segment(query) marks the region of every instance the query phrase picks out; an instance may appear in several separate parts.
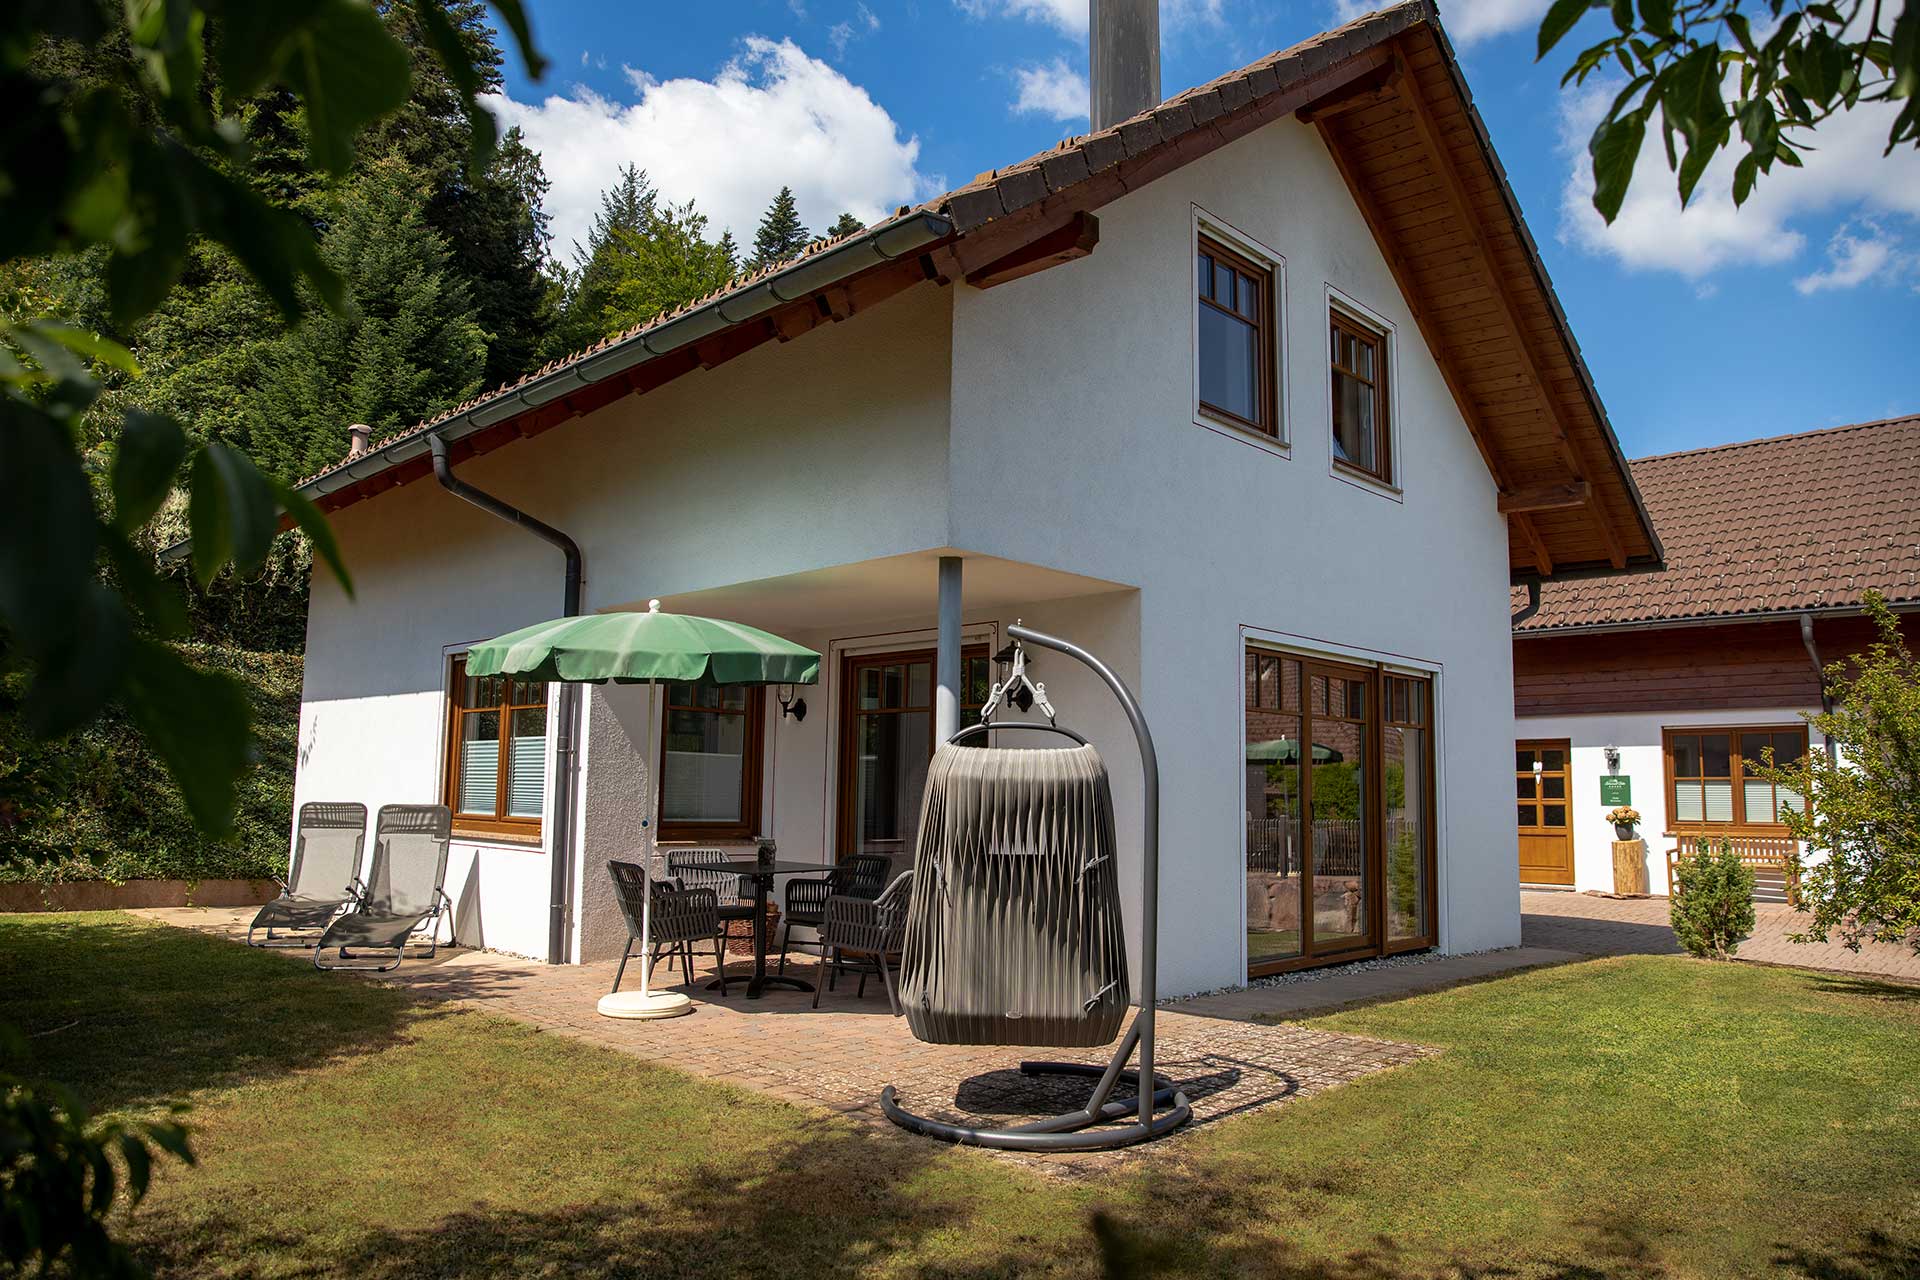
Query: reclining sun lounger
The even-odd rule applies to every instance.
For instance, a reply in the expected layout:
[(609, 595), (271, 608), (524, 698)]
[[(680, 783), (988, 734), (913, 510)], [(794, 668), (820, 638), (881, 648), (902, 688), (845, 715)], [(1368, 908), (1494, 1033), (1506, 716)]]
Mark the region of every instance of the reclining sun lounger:
[[(311, 936), (292, 939), (276, 939), (274, 930), (322, 930), (335, 916), (357, 899), (361, 891), (359, 866), (366, 836), (367, 806), (356, 803), (307, 803), (300, 807), (288, 877), (282, 885), (283, 894), (263, 905), (248, 929), (248, 945), (260, 947), (306, 947), (312, 944)], [(264, 937), (256, 942), (254, 932), (264, 929)]]
[[(313, 964), (321, 969), (356, 968), (385, 972), (399, 966), (411, 936), (424, 928), (427, 934), (426, 959), (436, 954), (439, 918), (451, 904), (443, 889), (449, 854), (451, 813), (445, 805), (387, 805), (378, 811), (372, 863), (366, 890), (356, 907), (331, 922), (314, 950)], [(355, 955), (355, 951), (392, 952), (391, 957)]]

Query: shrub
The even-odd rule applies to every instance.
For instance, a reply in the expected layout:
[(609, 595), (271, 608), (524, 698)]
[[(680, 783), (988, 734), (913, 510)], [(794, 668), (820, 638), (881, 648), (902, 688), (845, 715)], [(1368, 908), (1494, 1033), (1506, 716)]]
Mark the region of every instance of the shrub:
[(87, 880), (259, 878), (281, 873), (286, 865), (303, 664), (298, 654), (252, 651), (219, 645), (182, 645), (195, 665), (233, 673), (245, 683), (252, 709), (255, 767), (240, 781), (234, 836), (220, 843), (200, 835), (165, 768), (125, 714), (114, 708), (69, 737), (49, 742), (28, 734), (16, 710), (25, 685), (19, 672), (0, 672), (0, 882), (52, 883)]
[(1680, 943), (1694, 956), (1726, 960), (1734, 954), (1740, 941), (1751, 933), (1755, 923), (1753, 872), (1739, 862), (1727, 841), (1722, 840), (1716, 854), (1704, 839), (1697, 842), (1696, 852), (1678, 862), (1671, 900), (1671, 924)]

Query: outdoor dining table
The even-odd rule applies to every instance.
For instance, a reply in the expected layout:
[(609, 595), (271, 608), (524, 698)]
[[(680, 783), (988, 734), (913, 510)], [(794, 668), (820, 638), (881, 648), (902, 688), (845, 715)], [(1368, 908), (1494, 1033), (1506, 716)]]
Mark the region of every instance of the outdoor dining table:
[[(762, 862), (751, 856), (715, 864), (713, 868), (752, 880), (754, 912), (752, 916), (754, 968), (747, 990), (747, 999), (758, 999), (767, 985), (781, 985), (808, 992), (813, 990), (813, 984), (797, 977), (766, 973), (768, 936), (766, 910), (774, 878), (781, 875), (802, 874), (826, 875), (833, 868), (821, 864), (786, 861)], [(718, 988), (717, 980), (708, 984), (708, 989)]]

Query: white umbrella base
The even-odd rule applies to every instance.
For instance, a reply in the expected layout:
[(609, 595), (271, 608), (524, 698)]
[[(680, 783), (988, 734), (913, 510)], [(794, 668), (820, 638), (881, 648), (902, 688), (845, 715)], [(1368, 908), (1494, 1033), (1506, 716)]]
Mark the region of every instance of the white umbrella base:
[(669, 1018), (692, 1013), (691, 999), (683, 993), (633, 990), (608, 994), (599, 1000), (597, 1008), (601, 1015), (617, 1019), (642, 1020)]

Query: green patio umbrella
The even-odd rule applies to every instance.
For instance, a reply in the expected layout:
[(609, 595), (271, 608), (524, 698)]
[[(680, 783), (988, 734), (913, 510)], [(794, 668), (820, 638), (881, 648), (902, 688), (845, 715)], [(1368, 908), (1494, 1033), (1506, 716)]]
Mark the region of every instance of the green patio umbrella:
[[(659, 812), (660, 682), (708, 681), (725, 685), (811, 684), (818, 680), (821, 654), (762, 630), (732, 621), (660, 612), (660, 601), (652, 600), (647, 612), (619, 612), (562, 618), (529, 626), (470, 648), (465, 665), (468, 676), (506, 676), (550, 682), (587, 683), (648, 683), (651, 689), (655, 729), (651, 737), (642, 868), (650, 880)], [(650, 889), (642, 910), (641, 990), (610, 994), (600, 1000), (600, 1013), (619, 1018), (661, 1018), (689, 1012), (692, 1004), (684, 994), (651, 992)]]
[[(1299, 741), (1284, 737), (1278, 739), (1246, 744), (1245, 757), (1248, 762), (1275, 763), (1297, 763), (1299, 759)], [(1317, 764), (1339, 763), (1344, 761), (1344, 755), (1339, 750), (1316, 743), (1312, 748), (1312, 763)]]

